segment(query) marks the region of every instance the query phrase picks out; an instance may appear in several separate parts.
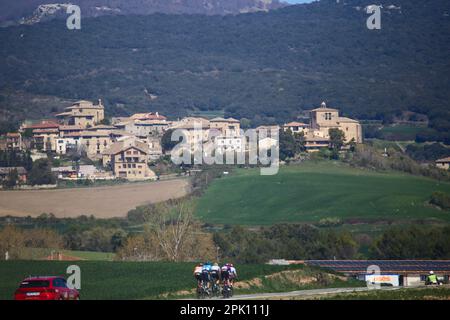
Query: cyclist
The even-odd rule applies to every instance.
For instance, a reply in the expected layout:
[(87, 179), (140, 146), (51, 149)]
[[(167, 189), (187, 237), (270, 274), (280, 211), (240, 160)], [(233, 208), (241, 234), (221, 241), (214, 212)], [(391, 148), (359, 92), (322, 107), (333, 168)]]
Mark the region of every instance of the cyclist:
[(213, 265), (209, 262), (203, 263), (201, 277), (202, 282), (206, 284), (207, 288), (210, 289), (210, 282), (211, 280), (210, 273), (212, 266)]
[(219, 267), (218, 263), (214, 263), (212, 267), (211, 268), (210, 272), (210, 276), (212, 284), (212, 286), (216, 285), (217, 286), (220, 279), (221, 268)]
[(224, 298), (226, 298), (232, 296), (232, 292), (233, 290), (232, 285), (230, 280), (231, 280), (230, 276), (231, 270), (230, 263), (229, 265), (228, 263), (221, 267), (221, 278), (223, 287), (222, 291)]
[(226, 284), (228, 281), (228, 285), (229, 284), (231, 277), (231, 268), (229, 263), (228, 263), (223, 266), (222, 265), (221, 272), (221, 277), (223, 284)]
[(193, 272), (194, 277), (197, 281), (197, 284), (199, 288), (201, 285), (201, 277), (203, 266), (203, 265), (204, 264), (200, 263), (196, 265)]
[(237, 278), (237, 271), (233, 264), (229, 264), (229, 272), (230, 284), (232, 287), (234, 282)]

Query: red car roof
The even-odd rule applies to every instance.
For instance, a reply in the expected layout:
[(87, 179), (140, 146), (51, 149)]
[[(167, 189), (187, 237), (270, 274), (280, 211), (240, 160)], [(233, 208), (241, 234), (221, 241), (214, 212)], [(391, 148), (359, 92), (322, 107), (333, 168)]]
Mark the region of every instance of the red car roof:
[(26, 281), (41, 280), (52, 280), (58, 278), (63, 278), (65, 277), (57, 276), (31, 276), (33, 277), (28, 277), (23, 280), (22, 281), (22, 282)]

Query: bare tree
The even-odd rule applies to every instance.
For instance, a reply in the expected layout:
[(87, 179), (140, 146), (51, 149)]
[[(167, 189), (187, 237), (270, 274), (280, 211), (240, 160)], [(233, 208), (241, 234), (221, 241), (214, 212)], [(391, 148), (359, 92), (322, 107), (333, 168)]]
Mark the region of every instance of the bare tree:
[(180, 261), (183, 255), (183, 249), (185, 244), (190, 241), (192, 236), (193, 218), (194, 207), (193, 202), (183, 199), (182, 200), (170, 201), (153, 205), (151, 206), (149, 211), (145, 218), (150, 228), (155, 234), (159, 242), (159, 245), (167, 260), (172, 261)]

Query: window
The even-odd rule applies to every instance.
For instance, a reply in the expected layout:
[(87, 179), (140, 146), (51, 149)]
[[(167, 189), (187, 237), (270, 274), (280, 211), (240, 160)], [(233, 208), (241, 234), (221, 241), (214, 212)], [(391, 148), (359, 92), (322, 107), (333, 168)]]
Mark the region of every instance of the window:
[(50, 284), (49, 281), (45, 280), (33, 280), (29, 281), (24, 281), (20, 284), (20, 288), (32, 288), (45, 287), (49, 287)]
[(66, 286), (66, 282), (65, 280), (61, 278), (58, 278), (53, 280), (53, 285), (54, 287), (65, 288)]

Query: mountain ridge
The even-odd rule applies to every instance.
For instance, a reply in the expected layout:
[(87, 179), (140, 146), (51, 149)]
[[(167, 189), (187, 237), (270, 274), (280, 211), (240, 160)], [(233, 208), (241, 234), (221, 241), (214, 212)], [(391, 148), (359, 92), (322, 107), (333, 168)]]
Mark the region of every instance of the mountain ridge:
[[(373, 119), (387, 121), (403, 111), (413, 111), (428, 115), (432, 128), (449, 135), (450, 129), (450, 63), (448, 56), (450, 49), (450, 3), (444, 0), (425, 2), (417, 0), (382, 0), (382, 30), (368, 30), (366, 26), (367, 14), (362, 8), (371, 3), (367, 0), (348, 0), (345, 5), (323, 0), (307, 5), (291, 6), (264, 13), (224, 16), (185, 15), (111, 16), (84, 19), (80, 31), (68, 31), (64, 21), (52, 21), (32, 26), (22, 26), (0, 29), (0, 42), (9, 44), (0, 48), (0, 117), (6, 121), (41, 114), (48, 115), (49, 106), (14, 97), (22, 95), (57, 97), (61, 99), (103, 99), (110, 115), (125, 115), (139, 111), (157, 111), (172, 117), (181, 117), (193, 112), (213, 111), (237, 118), (247, 118), (255, 125), (290, 121), (325, 100), (330, 105), (340, 109), (343, 115), (359, 119)], [(158, 99), (149, 99), (149, 92)]]
[(267, 11), (280, 8), (289, 5), (278, 0), (74, 0), (66, 2), (60, 2), (41, 0), (3, 0), (0, 4), (0, 23), (5, 26), (17, 24), (32, 24), (64, 16), (66, 7), (70, 4), (79, 5), (82, 13), (82, 17), (96, 17), (106, 15), (136, 15), (134, 14), (146, 15), (155, 13), (176, 14), (194, 14), (217, 15), (235, 14), (262, 11)]

